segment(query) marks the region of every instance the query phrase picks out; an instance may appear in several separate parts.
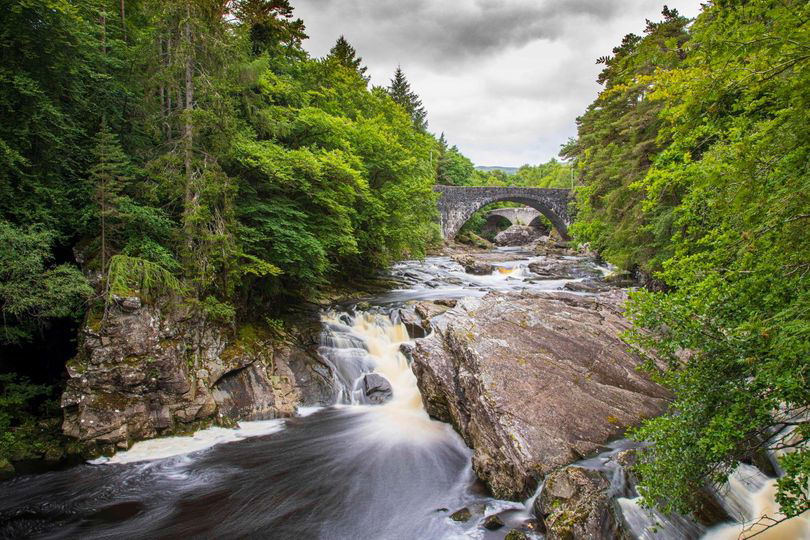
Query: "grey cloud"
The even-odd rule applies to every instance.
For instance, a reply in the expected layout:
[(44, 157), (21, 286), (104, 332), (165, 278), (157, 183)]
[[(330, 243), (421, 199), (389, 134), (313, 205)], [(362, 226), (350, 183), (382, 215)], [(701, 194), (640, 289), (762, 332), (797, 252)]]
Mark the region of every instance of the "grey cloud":
[(364, 38), (372, 34), (378, 37), (382, 51), (395, 55), (405, 50), (435, 55), (437, 69), (459, 61), (473, 60), (542, 39), (553, 40), (560, 38), (574, 19), (585, 17), (605, 20), (615, 17), (626, 2), (599, 0), (552, 0), (543, 2), (533, 1), (458, 1), (454, 2), (417, 0), (409, 2), (394, 0), (361, 1), (357, 0), (302, 0), (297, 3), (302, 6), (309, 3), (319, 11), (327, 11), (335, 16), (350, 18), (365, 25)]
[(600, 89), (595, 79), (600, 67), (593, 64), (596, 57), (609, 53), (627, 32), (642, 32), (645, 18), (656, 18), (665, 2), (688, 16), (697, 14), (701, 0), (291, 0), (297, 15), (303, 18), (311, 38), (303, 45), (315, 56), (324, 56), (342, 33), (359, 52), (374, 84), (387, 84), (397, 64), (401, 64), (414, 90), (419, 94), (428, 111), (431, 131), (446, 133), (448, 139), (478, 164), (516, 165), (542, 162), (556, 155), (561, 144), (576, 131), (575, 118), (582, 113)]

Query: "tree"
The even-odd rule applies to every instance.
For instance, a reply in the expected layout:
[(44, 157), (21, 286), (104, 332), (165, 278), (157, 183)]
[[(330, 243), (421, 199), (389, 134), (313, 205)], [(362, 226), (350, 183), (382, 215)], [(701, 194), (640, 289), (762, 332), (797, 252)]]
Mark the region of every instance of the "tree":
[(80, 318), (83, 312), (83, 303), (93, 291), (82, 274), (75, 266), (68, 264), (53, 265), (51, 251), (55, 234), (35, 226), (23, 228), (0, 219), (0, 322), (2, 326), (0, 333), (0, 345), (28, 343), (53, 319), (64, 318)]
[(388, 88), (389, 93), (396, 103), (400, 105), (411, 116), (415, 128), (420, 131), (424, 132), (427, 128), (427, 113), (422, 104), (421, 100), (416, 93), (412, 91), (410, 86), (401, 67), (398, 66)]
[(96, 136), (95, 145), (93, 152), (96, 162), (90, 170), (90, 179), (94, 187), (94, 197), (97, 205), (100, 233), (100, 243), (99, 254), (101, 263), (100, 268), (103, 275), (106, 271), (108, 258), (111, 254), (110, 237), (116, 221), (120, 221), (120, 194), (125, 185), (131, 178), (129, 174), (129, 160), (120, 145), (117, 135), (111, 132), (105, 121), (102, 121), (101, 128)]
[(437, 183), (444, 185), (470, 185), (472, 182), (474, 167), (473, 163), (457, 149), (455, 145), (440, 152), (438, 163), (437, 178)]
[(329, 56), (345, 67), (355, 70), (367, 81), (370, 79), (365, 75), (367, 68), (362, 65), (362, 58), (358, 56), (356, 50), (348, 42), (342, 34), (330, 51)]
[(258, 55), (265, 53), (278, 53), (280, 48), (291, 50), (299, 49), (302, 41), (307, 38), (303, 21), (299, 19), (293, 19), (293, 9), (288, 0), (235, 0), (232, 4), (231, 9), (238, 20), (249, 29), (249, 36), (253, 54)]

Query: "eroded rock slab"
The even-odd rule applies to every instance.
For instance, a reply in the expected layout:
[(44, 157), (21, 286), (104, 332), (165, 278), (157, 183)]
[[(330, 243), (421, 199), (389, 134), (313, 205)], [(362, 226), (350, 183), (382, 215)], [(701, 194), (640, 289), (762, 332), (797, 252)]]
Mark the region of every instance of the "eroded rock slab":
[(466, 298), (434, 323), (433, 334), (417, 342), (412, 363), (427, 410), (432, 416), (452, 423), (474, 452), (472, 467), (498, 498), (518, 499), (530, 496), (543, 476), (592, 452), (630, 426), (662, 412), (668, 399), (668, 393), (636, 370), (642, 361), (618, 337), (630, 324), (621, 316), (625, 295), (620, 290), (587, 297), (566, 293), (491, 293), (481, 299)]

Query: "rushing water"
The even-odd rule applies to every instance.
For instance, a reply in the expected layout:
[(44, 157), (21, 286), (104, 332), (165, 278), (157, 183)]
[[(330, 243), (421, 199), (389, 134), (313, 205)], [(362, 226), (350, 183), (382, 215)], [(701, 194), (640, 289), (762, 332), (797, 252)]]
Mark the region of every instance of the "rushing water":
[[(530, 255), (504, 249), (495, 255), (501, 261), (491, 276), (471, 276), (446, 256), (395, 264), (390, 274), (402, 287), (364, 302), (372, 307), (360, 311), (352, 307), (324, 314), (320, 355), (333, 366), (336, 405), (322, 409), (300, 409), (297, 418), (243, 423), (238, 429), (210, 428), (189, 437), (175, 437), (141, 442), (113, 457), (59, 472), (22, 477), (0, 484), (0, 537), (113, 538), (242, 537), (360, 539), (503, 538), (510, 527), (523, 528), (530, 520), (531, 499), (525, 504), (494, 500), (483, 493), (470, 468), (471, 452), (449, 425), (430, 419), (423, 408), (416, 380), (400, 347), (409, 340), (405, 327), (396, 322), (396, 308), (409, 300), (480, 296), (491, 290), (555, 290), (572, 280), (539, 280), (527, 270)], [(580, 464), (601, 469), (609, 476), (626, 521), (640, 538), (695, 538), (703, 530), (684, 518), (655, 515), (639, 508), (621, 469), (610, 458), (624, 443), (619, 443), (606, 453)], [(366, 405), (360, 382), (369, 371), (383, 375), (392, 385), (393, 399), (382, 405)], [(498, 531), (487, 531), (480, 526), (487, 515), (498, 513), (508, 526)], [(732, 489), (740, 501), (727, 503), (751, 514), (749, 497)], [(466, 506), (473, 515), (467, 523), (452, 521), (450, 514)], [(726, 529), (712, 530), (713, 538), (727, 538)], [(753, 485), (765, 490), (768, 480)]]

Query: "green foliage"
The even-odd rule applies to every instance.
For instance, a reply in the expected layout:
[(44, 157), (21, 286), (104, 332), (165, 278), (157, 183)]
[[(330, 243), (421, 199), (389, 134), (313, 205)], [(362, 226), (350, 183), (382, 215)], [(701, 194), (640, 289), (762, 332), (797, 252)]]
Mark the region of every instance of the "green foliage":
[(83, 302), (92, 294), (92, 289), (78, 269), (68, 264), (52, 265), (51, 249), (55, 234), (37, 227), (20, 228), (0, 219), (0, 314), (2, 318), (2, 329), (0, 333), (0, 344), (13, 344), (24, 343), (33, 339), (36, 333), (44, 327), (50, 318), (79, 318), (82, 313)]
[(667, 136), (659, 132), (662, 120), (658, 117), (665, 104), (649, 97), (656, 83), (653, 74), (673, 69), (681, 64), (686, 56), (685, 47), (690, 38), (686, 30), (688, 19), (679, 15), (676, 10), (665, 9), (663, 22), (648, 23), (644, 38), (633, 34), (626, 35), (620, 46), (613, 49), (613, 56), (600, 58), (598, 63), (606, 65), (597, 80), (606, 87), (578, 120), (578, 138), (563, 146), (562, 156), (575, 160), (579, 182), (588, 187), (577, 191), (578, 214), (577, 224), (571, 231), (577, 241), (588, 243), (616, 265), (629, 270), (639, 267), (648, 272), (660, 269), (660, 265), (671, 253), (669, 241), (672, 231), (671, 211), (681, 195), (677, 185), (670, 186), (667, 199), (650, 211), (644, 211), (642, 204), (646, 194), (640, 183), (647, 173), (661, 148), (669, 142)]
[(756, 0), (747, 2), (725, 1), (707, 5), (691, 27), (673, 11), (665, 10), (662, 23), (649, 23), (646, 37), (627, 36), (599, 77), (607, 87), (580, 120), (578, 139), (568, 144), (563, 153), (576, 159), (583, 188), (579, 190), (579, 222), (571, 229), (579, 240), (589, 241), (609, 260), (624, 267), (654, 271), (668, 291), (634, 293), (628, 310), (635, 327), (627, 339), (664, 361), (666, 370), (650, 368), (675, 397), (668, 413), (641, 426), (633, 436), (654, 443), (642, 454), (639, 469), (644, 500), (668, 510), (686, 511), (697, 505), (697, 492), (706, 482), (721, 483), (739, 462), (765, 450), (786, 452), (777, 498), (787, 516), (797, 515), (808, 508), (807, 409), (810, 404), (810, 236), (806, 235), (810, 212), (810, 136), (809, 93), (810, 8), (806, 2)]
[(219, 301), (219, 300), (212, 296), (208, 296), (201, 302), (203, 311), (208, 318), (214, 321), (225, 323), (232, 323), (235, 321), (236, 311), (232, 305), (228, 303)]
[(437, 183), (444, 185), (455, 185), (459, 186), (470, 185), (473, 183), (475, 169), (473, 163), (454, 146), (447, 148), (446, 145), (442, 145), (438, 159), (437, 178)]
[(182, 282), (168, 270), (157, 264), (145, 259), (119, 254), (110, 259), (107, 277), (107, 301), (111, 300), (113, 296), (125, 297), (130, 296), (138, 296), (148, 300), (153, 300), (163, 294), (169, 294), (182, 295), (186, 290)]
[[(21, 346), (50, 337), (40, 332), (56, 319), (81, 318), (94, 291), (75, 263), (79, 261), (108, 307), (112, 296), (138, 295), (146, 300), (178, 295), (210, 319), (233, 325), (283, 311), (287, 302), (314, 295), (332, 282), (371, 273), (399, 258), (424, 256), (427, 244), (439, 239), (434, 188), (439, 146), (426, 129), (426, 112), (400, 72), (392, 89), (369, 88), (358, 52), (341, 37), (328, 57), (313, 60), (301, 47), (305, 29), (287, 0), (184, 1), (179, 2), (96, 0), (27, 0), (1, 2), (0, 138), (0, 345), (18, 355), (1, 368), (20, 371), (26, 355)], [(69, 356), (74, 343), (64, 342), (62, 354)]]
[(472, 172), (471, 177), (467, 182), (468, 185), (501, 187), (511, 186), (516, 187), (550, 188), (571, 188), (571, 166), (553, 158), (547, 162), (537, 165), (522, 165), (515, 174), (508, 174), (501, 170), (476, 170)]
[(38, 419), (43, 416), (55, 416), (58, 412), (58, 403), (51, 399), (53, 388), (47, 385), (32, 384), (28, 379), (11, 374), (0, 374), (0, 459), (13, 460), (30, 459), (48, 451), (54, 444), (53, 438), (59, 438), (59, 430)]
[(570, 188), (572, 182), (571, 167), (552, 158), (550, 161), (536, 166), (526, 165), (521, 166), (516, 173), (509, 178), (511, 185), (519, 187), (554, 188)]
[(427, 113), (422, 104), (421, 100), (416, 93), (412, 90), (402, 69), (398, 66), (388, 88), (389, 93), (395, 102), (401, 106), (412, 118), (414, 127), (418, 130), (424, 132), (427, 128)]
[(333, 59), (346, 68), (354, 70), (368, 82), (368, 77), (364, 76), (368, 68), (362, 66), (362, 58), (357, 55), (357, 51), (348, 42), (342, 34), (330, 51), (328, 58)]

